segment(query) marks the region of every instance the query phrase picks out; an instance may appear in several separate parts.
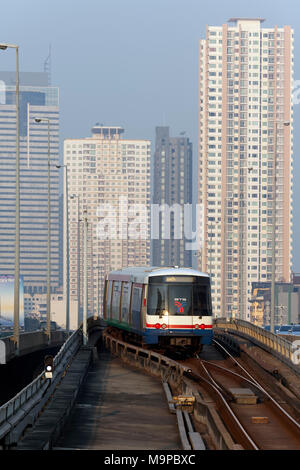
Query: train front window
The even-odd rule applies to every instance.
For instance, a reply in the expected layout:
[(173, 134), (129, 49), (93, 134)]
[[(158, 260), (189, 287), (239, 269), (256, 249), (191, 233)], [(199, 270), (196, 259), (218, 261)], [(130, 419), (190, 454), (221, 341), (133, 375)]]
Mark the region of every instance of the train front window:
[(148, 315), (160, 315), (164, 314), (167, 310), (167, 295), (168, 289), (167, 285), (163, 284), (159, 285), (160, 284), (149, 284), (148, 294), (147, 311)]
[(192, 315), (192, 285), (185, 285), (175, 284), (173, 285), (169, 285), (169, 306), (168, 310), (170, 315), (179, 315), (183, 316), (188, 315)]
[(193, 287), (193, 313), (194, 315), (205, 316), (210, 316), (212, 315), (212, 311), (210, 293), (210, 289), (208, 285), (194, 284)]

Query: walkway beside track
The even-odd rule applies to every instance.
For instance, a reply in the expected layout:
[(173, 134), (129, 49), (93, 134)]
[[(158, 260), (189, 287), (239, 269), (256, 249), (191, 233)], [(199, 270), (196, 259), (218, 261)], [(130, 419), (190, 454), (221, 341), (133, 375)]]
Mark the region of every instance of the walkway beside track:
[(162, 386), (159, 380), (122, 363), (122, 361), (106, 352), (100, 352), (96, 361), (91, 365), (68, 422), (61, 436), (53, 450), (78, 450), (82, 449), (103, 450), (181, 450), (180, 440), (177, 426), (176, 415), (170, 414)]

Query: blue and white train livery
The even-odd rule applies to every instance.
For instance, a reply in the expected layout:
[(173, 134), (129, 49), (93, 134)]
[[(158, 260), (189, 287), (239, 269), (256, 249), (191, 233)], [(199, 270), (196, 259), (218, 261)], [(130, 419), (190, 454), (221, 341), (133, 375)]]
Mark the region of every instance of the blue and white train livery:
[(204, 344), (211, 344), (213, 335), (212, 328), (212, 316), (210, 278), (207, 274), (189, 268), (165, 267), (130, 267), (117, 271), (111, 272), (107, 277), (105, 284), (103, 313), (104, 311), (104, 319), (110, 327), (117, 328), (123, 339), (132, 339), (144, 345), (158, 346), (159, 348), (176, 349), (182, 348), (194, 352), (199, 352)]

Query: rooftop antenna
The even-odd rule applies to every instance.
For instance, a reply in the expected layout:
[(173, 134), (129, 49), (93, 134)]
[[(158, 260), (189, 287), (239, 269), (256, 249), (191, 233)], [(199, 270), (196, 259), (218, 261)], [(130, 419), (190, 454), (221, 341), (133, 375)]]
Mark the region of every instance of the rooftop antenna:
[(48, 86), (52, 85), (51, 84), (51, 43), (49, 46), (49, 53), (45, 61), (44, 62), (44, 72), (47, 73), (48, 77)]

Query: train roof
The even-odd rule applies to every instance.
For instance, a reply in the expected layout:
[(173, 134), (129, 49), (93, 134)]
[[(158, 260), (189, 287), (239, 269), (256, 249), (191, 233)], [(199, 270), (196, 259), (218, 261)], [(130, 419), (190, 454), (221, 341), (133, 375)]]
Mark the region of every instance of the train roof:
[(201, 272), (192, 268), (176, 267), (163, 267), (147, 266), (145, 267), (129, 267), (119, 270), (110, 272), (108, 276), (108, 280), (125, 280), (138, 282), (142, 283), (148, 278), (153, 276), (180, 275), (184, 275), (204, 277), (208, 277), (210, 276), (206, 273)]

